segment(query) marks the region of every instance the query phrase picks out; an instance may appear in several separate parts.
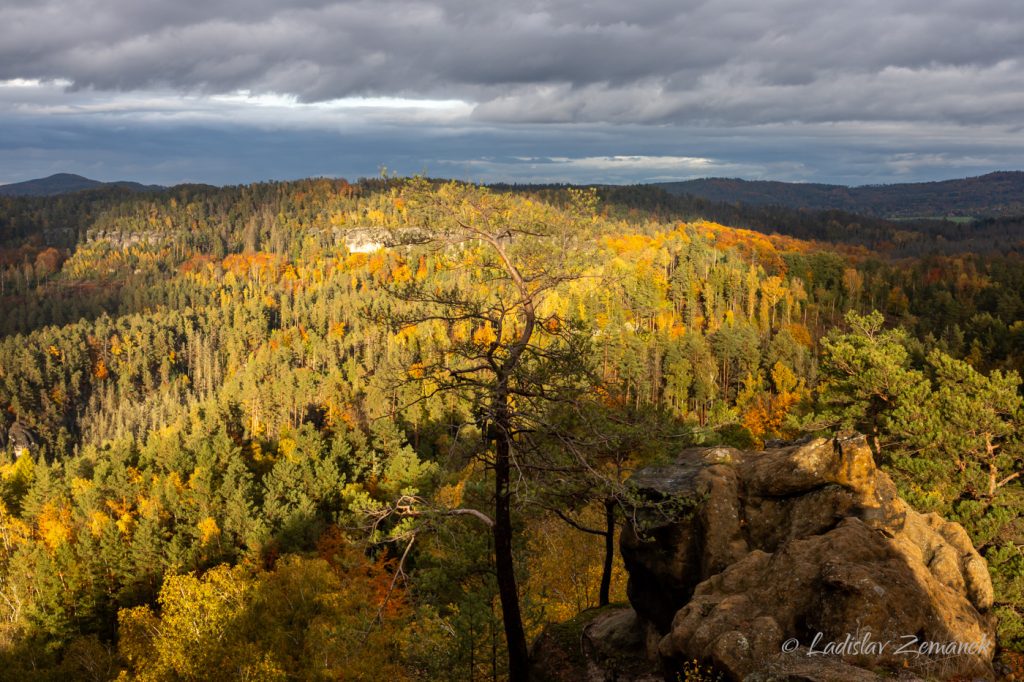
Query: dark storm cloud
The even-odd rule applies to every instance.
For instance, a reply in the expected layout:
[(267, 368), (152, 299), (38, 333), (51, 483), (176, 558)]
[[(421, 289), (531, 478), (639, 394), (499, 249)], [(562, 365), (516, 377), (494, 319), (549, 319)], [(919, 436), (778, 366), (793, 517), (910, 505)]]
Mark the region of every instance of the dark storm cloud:
[(482, 121), (654, 123), (717, 125), (853, 121), (920, 121), (1017, 124), (1024, 109), (1024, 4), (1015, 0), (857, 0), (841, 3), (800, 0), (661, 0), (565, 2), (539, 0), (516, 2), (370, 0), (350, 2), (231, 0), (144, 2), (137, 0), (8, 0), (0, 10), (0, 79), (67, 79), (73, 87), (126, 91), (167, 87), (190, 93), (252, 92), (290, 94), (309, 102), (352, 96), (458, 98), (477, 104), (474, 117)]
[(66, 170), (107, 179), (171, 183), (188, 180), (224, 183), (315, 175), (372, 176), (382, 164), (401, 173), (425, 172), (474, 180), (629, 182), (722, 175), (855, 184), (944, 178), (1024, 166), (1024, 3), (1017, 0), (714, 0), (621, 0), (488, 2), (480, 0), (356, 0), (349, 2), (254, 0), (6, 0), (0, 4), (0, 183)]
[(193, 181), (225, 184), (323, 175), (353, 178), (376, 175), (382, 165), (405, 176), (418, 173), (476, 181), (563, 182), (643, 182), (711, 176), (723, 176), (857, 184), (941, 179), (1017, 167), (1024, 158), (1024, 140), (993, 127), (966, 129), (954, 126), (851, 126), (840, 129), (832, 125), (707, 128), (585, 124), (516, 125), (363, 123), (343, 129), (301, 125), (287, 128), (232, 124), (229, 120), (174, 123), (118, 117), (112, 119), (70, 116), (0, 118), (0, 184), (60, 172), (74, 172), (102, 180), (132, 179), (165, 184)]

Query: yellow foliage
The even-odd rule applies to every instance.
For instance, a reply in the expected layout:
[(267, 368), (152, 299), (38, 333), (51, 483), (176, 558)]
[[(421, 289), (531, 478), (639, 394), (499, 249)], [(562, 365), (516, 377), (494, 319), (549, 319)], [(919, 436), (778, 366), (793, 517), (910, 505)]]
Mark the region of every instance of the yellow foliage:
[(791, 334), (796, 341), (807, 348), (811, 348), (813, 344), (812, 338), (809, 330), (804, 325), (797, 323), (792, 323), (785, 325), (785, 329)]
[[(525, 588), (530, 594), (531, 601), (539, 606), (541, 613), (535, 622), (530, 623), (531, 635), (536, 635), (546, 622), (558, 622), (570, 619), (585, 609), (597, 606), (604, 555), (604, 538), (575, 530), (560, 520), (550, 518), (536, 522), (527, 534), (530, 569)], [(616, 554), (611, 583), (611, 601), (625, 600), (626, 573), (620, 557)], [(603, 523), (603, 510), (596, 507), (583, 511), (582, 520), (585, 525), (600, 528)]]
[(71, 510), (66, 506), (58, 507), (48, 502), (43, 506), (37, 521), (39, 535), (44, 544), (50, 551), (54, 551), (63, 544), (68, 542), (72, 539)]
[(488, 345), (497, 340), (496, 334), (489, 321), (475, 330), (472, 337), (474, 343), (481, 346)]
[(756, 377), (752, 375), (747, 376), (737, 397), (737, 407), (741, 409), (743, 423), (759, 441), (771, 436), (785, 436), (794, 435), (785, 428), (785, 420), (792, 408), (808, 394), (805, 384), (787, 365), (780, 361), (773, 366), (771, 373), (773, 392), (768, 391), (765, 386), (763, 377), (759, 372)]
[(78, 497), (89, 490), (93, 487), (93, 482), (89, 479), (78, 477), (73, 477), (71, 481), (72, 496)]
[(412, 278), (412, 273), (408, 265), (401, 263), (393, 268), (391, 273), (392, 281), (399, 284), (409, 282)]
[(28, 540), (31, 534), (31, 530), (25, 522), (10, 514), (5, 503), (0, 499), (0, 553), (0, 558), (9, 558), (9, 553), (13, 551), (15, 547), (22, 544)]
[(200, 485), (200, 480), (205, 474), (203, 467), (195, 467), (195, 468), (189, 478), (188, 485), (189, 489), (194, 490)]
[(140, 495), (136, 499), (136, 506), (140, 516), (147, 517), (154, 513), (159, 507), (158, 500)]
[(335, 322), (330, 324), (328, 334), (329, 338), (335, 338), (339, 339), (344, 337), (346, 329), (346, 324), (343, 322)]
[(659, 331), (663, 331), (672, 327), (675, 317), (673, 311), (669, 310), (663, 310), (658, 313), (656, 317), (656, 326)]
[(34, 461), (31, 455), (27, 450), (23, 450), (18, 456), (14, 462), (0, 466), (0, 477), (12, 488), (19, 488), (25, 491), (30, 487), (34, 477)]
[(53, 400), (55, 404), (60, 405), (64, 403), (66, 397), (64, 391), (59, 387), (54, 387), (50, 392), (51, 399)]
[(181, 479), (177, 471), (172, 471), (167, 475), (166, 480), (179, 495), (185, 490), (185, 486)]
[(132, 503), (125, 498), (123, 497), (118, 500), (110, 499), (106, 500), (105, 504), (116, 516), (120, 516), (130, 512), (132, 505)]
[(424, 374), (424, 363), (416, 362), (411, 365), (408, 371), (408, 375), (412, 378), (417, 379), (423, 378)]
[(90, 532), (94, 537), (98, 537), (102, 535), (106, 528), (111, 523), (111, 519), (106, 513), (96, 510), (91, 513), (89, 520), (89, 528)]
[(451, 340), (456, 343), (460, 343), (466, 341), (470, 336), (471, 325), (467, 322), (456, 322), (452, 327), (451, 336)]
[(134, 517), (130, 512), (126, 512), (119, 517), (116, 523), (118, 530), (125, 536), (130, 535), (134, 527)]
[(204, 517), (197, 525), (200, 535), (200, 540), (204, 545), (220, 537), (220, 529), (215, 519), (211, 517)]
[(628, 234), (615, 237), (608, 238), (606, 242), (608, 246), (618, 254), (622, 255), (626, 253), (641, 251), (652, 245), (652, 239), (646, 235), (638, 234)]
[(454, 508), (459, 507), (462, 503), (465, 485), (464, 479), (453, 485), (445, 485), (440, 488), (437, 494), (438, 502), (443, 506), (449, 508)]
[(241, 566), (220, 565), (201, 575), (167, 575), (159, 596), (160, 616), (145, 606), (119, 612), (118, 653), (130, 665), (129, 678), (141, 681), (175, 679), (241, 679), (267, 681), (293, 679), (336, 679), (353, 680), (410, 679), (410, 672), (402, 667), (402, 658), (418, 648), (421, 637), (443, 642), (443, 626), (417, 623), (399, 585), (393, 589), (393, 576), (384, 563), (372, 561), (328, 532), (318, 547), (323, 558), (282, 557), (271, 572), (254, 572)]
[(278, 451), (281, 456), (288, 460), (295, 458), (297, 450), (297, 443), (293, 438), (283, 437), (278, 441)]

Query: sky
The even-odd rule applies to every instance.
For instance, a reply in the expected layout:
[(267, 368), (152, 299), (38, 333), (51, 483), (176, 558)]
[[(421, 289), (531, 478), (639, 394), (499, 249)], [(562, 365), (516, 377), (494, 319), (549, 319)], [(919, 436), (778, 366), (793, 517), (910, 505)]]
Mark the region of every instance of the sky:
[(356, 0), (351, 2), (246, 0), (4, 0), (0, 5), (0, 184), (67, 171), (106, 181), (238, 183), (326, 175), (353, 179), (388, 172), (491, 182), (652, 182), (715, 176), (851, 184), (927, 181), (1024, 168), (1024, 3), (1019, 0), (582, 0)]

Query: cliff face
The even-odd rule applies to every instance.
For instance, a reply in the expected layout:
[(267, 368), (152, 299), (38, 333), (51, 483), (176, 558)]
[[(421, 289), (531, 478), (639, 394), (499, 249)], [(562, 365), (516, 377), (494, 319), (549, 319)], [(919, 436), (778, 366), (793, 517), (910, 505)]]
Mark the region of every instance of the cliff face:
[(671, 465), (640, 470), (632, 479), (641, 500), (621, 537), (621, 550), (630, 575), (628, 593), (651, 654), (661, 657), (667, 680), (693, 658), (712, 665), (730, 679), (858, 680), (891, 670), (940, 679), (958, 677), (991, 678), (994, 635), (989, 610), (994, 595), (985, 562), (974, 549), (964, 529), (933, 514), (918, 514), (899, 498), (889, 476), (877, 469), (863, 437), (856, 436), (748, 453), (729, 448), (692, 449), (682, 452)]

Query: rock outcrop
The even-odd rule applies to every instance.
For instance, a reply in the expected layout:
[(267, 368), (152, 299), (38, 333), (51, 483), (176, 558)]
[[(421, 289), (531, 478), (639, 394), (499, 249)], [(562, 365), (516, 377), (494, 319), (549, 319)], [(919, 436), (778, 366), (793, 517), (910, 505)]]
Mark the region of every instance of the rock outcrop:
[(669, 679), (673, 679), (684, 661), (700, 660), (734, 680), (860, 680), (889, 671), (935, 679), (992, 677), (993, 623), (988, 614), (994, 595), (985, 562), (974, 549), (964, 529), (933, 514), (918, 514), (900, 499), (890, 478), (877, 468), (863, 436), (852, 436), (754, 452), (723, 448), (690, 449), (680, 454), (672, 464), (638, 471), (632, 479), (642, 502), (621, 537), (621, 550), (630, 576), (628, 594), (643, 628), (651, 629)]
[(659, 682), (662, 678), (657, 653), (652, 654), (645, 638), (647, 631), (632, 608), (620, 604), (587, 610), (567, 622), (549, 625), (533, 644), (531, 655), (532, 666), (531, 679), (540, 682)]
[(24, 450), (34, 453), (38, 448), (38, 441), (34, 432), (18, 421), (15, 421), (6, 432), (7, 440), (7, 447), (15, 453), (19, 453)]

